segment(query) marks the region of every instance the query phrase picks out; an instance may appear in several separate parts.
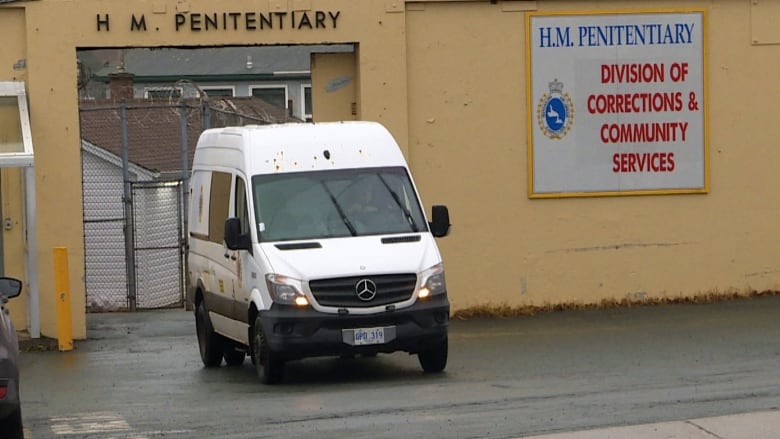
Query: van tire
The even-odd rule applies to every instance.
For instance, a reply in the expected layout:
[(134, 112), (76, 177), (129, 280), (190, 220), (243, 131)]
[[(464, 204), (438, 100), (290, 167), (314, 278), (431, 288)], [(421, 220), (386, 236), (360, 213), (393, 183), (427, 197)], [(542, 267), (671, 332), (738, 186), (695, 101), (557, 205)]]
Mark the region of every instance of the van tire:
[(284, 374), (284, 362), (278, 353), (271, 351), (266, 341), (265, 335), (263, 331), (260, 315), (255, 320), (252, 330), (252, 352), (254, 363), (258, 376), (264, 384), (277, 384), (281, 382)]
[(445, 368), (447, 363), (448, 353), (448, 340), (446, 335), (443, 340), (436, 345), (428, 348), (418, 353), (418, 359), (422, 368), (425, 373), (441, 373)]
[(198, 304), (196, 312), (196, 330), (201, 358), (205, 367), (211, 368), (220, 366), (222, 362), (224, 349), (223, 342), (220, 336), (214, 332), (203, 301)]

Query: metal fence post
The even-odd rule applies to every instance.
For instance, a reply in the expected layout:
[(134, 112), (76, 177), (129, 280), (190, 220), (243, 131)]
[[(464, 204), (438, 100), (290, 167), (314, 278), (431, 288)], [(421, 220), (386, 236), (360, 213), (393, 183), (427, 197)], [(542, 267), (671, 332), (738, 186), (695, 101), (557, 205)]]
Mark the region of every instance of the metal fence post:
[(207, 102), (203, 102), (202, 105), (203, 128), (203, 130), (206, 130), (211, 128), (211, 121), (210, 108)]
[(124, 99), (120, 105), (120, 117), (124, 190), (123, 197), (125, 222), (124, 226), (125, 244), (126, 266), (128, 294), (128, 303), (130, 311), (136, 311), (136, 302), (137, 298), (134, 242), (135, 244), (132, 208), (132, 194), (129, 167), (129, 148), (127, 122), (127, 108)]
[(181, 259), (183, 268), (184, 288), (185, 296), (182, 301), (187, 305), (186, 296), (186, 292), (189, 287), (189, 279), (187, 265), (187, 251), (188, 253), (187, 240), (189, 231), (188, 226), (189, 204), (189, 182), (190, 178), (189, 163), (189, 152), (187, 123), (188, 119), (186, 104), (182, 100), (180, 109), (181, 145), (182, 173), (182, 196), (182, 232), (180, 236), (182, 237), (181, 247)]
[[(180, 118), (181, 140), (182, 179), (185, 191), (188, 191), (189, 185), (189, 163), (188, 156), (189, 156), (187, 120), (188, 120), (187, 113), (187, 107), (185, 103), (181, 101), (180, 108)], [(184, 197), (183, 201), (184, 213), (184, 221), (186, 226), (188, 207), (188, 197)]]

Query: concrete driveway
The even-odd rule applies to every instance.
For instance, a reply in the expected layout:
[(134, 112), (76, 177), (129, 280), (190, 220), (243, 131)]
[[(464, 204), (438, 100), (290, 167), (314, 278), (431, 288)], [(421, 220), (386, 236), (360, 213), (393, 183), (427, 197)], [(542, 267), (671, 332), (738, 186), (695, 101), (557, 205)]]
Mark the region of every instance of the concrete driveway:
[(449, 365), (442, 375), (424, 375), (415, 358), (402, 353), (357, 359), (319, 358), (290, 363), (282, 386), (260, 385), (248, 360), (239, 368), (204, 369), (199, 359), (192, 313), (180, 310), (88, 315), (88, 340), (77, 342), (74, 352), (25, 352), (22, 356), (22, 388), (23, 414), (28, 438), (103, 439), (189, 438), (328, 437), (508, 438), (552, 435), (547, 438), (735, 438), (780, 437), (780, 379), (780, 296), (703, 305), (678, 305), (561, 312), (516, 319), (452, 321)]

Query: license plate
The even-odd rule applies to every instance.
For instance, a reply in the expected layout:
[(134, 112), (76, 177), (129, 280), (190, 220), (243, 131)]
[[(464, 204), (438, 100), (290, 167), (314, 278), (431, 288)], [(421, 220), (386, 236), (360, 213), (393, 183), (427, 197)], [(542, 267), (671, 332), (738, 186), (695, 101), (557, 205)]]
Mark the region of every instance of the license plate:
[(358, 328), (354, 329), (354, 345), (366, 345), (381, 344), (385, 343), (385, 328), (381, 327), (375, 328)]

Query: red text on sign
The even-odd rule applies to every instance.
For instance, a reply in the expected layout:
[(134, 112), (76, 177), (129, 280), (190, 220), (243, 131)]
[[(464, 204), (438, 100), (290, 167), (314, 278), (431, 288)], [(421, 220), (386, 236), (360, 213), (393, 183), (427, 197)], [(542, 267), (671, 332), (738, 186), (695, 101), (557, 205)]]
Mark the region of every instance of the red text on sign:
[(614, 173), (660, 172), (671, 172), (675, 169), (674, 152), (657, 152), (655, 153), (615, 153), (613, 156), (613, 165), (612, 169)]
[(619, 113), (665, 112), (678, 112), (683, 110), (683, 100), (681, 92), (669, 92), (667, 93), (640, 93), (608, 94), (590, 95), (587, 99), (587, 109), (590, 114)]
[(664, 64), (640, 64), (632, 63), (630, 64), (605, 64), (601, 66), (601, 83), (649, 83), (664, 82), (665, 77)]
[(670, 78), (675, 82), (684, 82), (689, 72), (689, 68), (688, 63), (673, 63), (670, 68)]
[(602, 143), (645, 143), (686, 141), (687, 137), (688, 122), (650, 122), (644, 123), (606, 124), (602, 125), (600, 131), (600, 135)]

